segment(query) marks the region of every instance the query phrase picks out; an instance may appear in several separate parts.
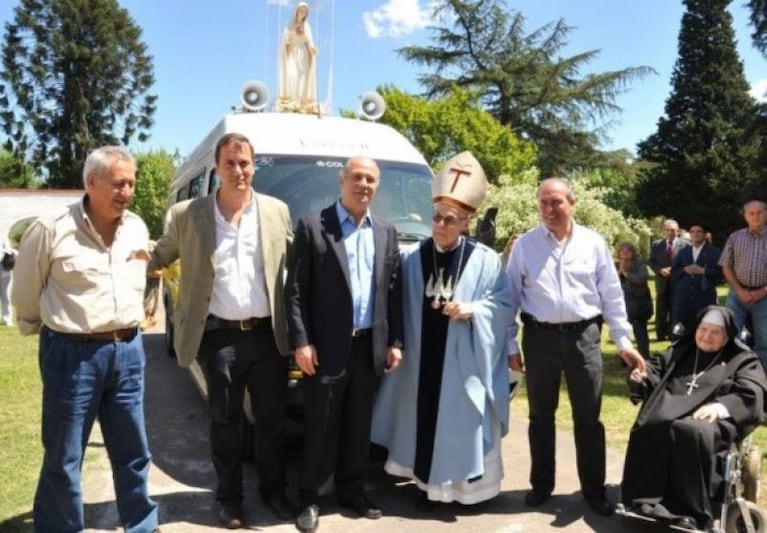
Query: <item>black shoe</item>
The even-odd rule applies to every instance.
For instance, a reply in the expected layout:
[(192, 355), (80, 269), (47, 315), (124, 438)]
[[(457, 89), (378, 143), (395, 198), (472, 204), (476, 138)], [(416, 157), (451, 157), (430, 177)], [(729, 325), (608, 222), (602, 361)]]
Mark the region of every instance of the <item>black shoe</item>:
[(362, 495), (352, 500), (339, 500), (339, 505), (352, 510), (362, 517), (370, 519), (377, 519), (382, 517), (382, 513), (380, 509), (364, 495)]
[(429, 500), (426, 491), (418, 490), (415, 500), (415, 509), (420, 512), (426, 513), (431, 512), (436, 508), (436, 502)]
[(524, 501), (526, 506), (531, 507), (538, 507), (545, 503), (551, 496), (550, 492), (541, 490), (533, 489), (526, 494)]
[(295, 525), (298, 530), (303, 533), (313, 533), (317, 530), (319, 523), (319, 509), (318, 505), (314, 504), (303, 509), (299, 514), (296, 519)]
[(288, 520), (295, 517), (295, 510), (282, 491), (278, 491), (263, 499), (266, 506), (275, 517), (281, 520)]
[(609, 516), (615, 513), (615, 508), (613, 504), (608, 501), (604, 494), (596, 494), (591, 496), (586, 497), (586, 501), (594, 512), (603, 516)]
[(228, 529), (238, 529), (243, 527), (243, 514), (240, 506), (232, 505), (222, 505), (219, 512), (219, 521), (221, 525)]
[(697, 523), (695, 519), (691, 517), (687, 516), (680, 516), (672, 519), (672, 524), (676, 527), (693, 531), (697, 531), (699, 528)]

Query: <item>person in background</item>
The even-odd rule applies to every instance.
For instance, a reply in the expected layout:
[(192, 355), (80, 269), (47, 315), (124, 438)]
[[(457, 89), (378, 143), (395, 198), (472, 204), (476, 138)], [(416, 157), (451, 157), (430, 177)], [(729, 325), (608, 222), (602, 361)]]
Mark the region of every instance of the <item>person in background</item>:
[(767, 369), (767, 227), (767, 204), (760, 200), (754, 199), (744, 203), (743, 214), (748, 227), (733, 232), (728, 238), (720, 256), (719, 262), (725, 279), (730, 288), (725, 305), (734, 312), (736, 325), (740, 330), (750, 317), (753, 330), (754, 351), (758, 354), (763, 364)]
[(742, 440), (764, 419), (767, 381), (758, 357), (737, 338), (738, 332), (732, 311), (718, 306), (708, 306), (701, 310), (692, 327), (662, 355), (649, 361), (646, 376), (636, 370), (632, 371), (628, 382), (633, 402), (643, 402), (630, 434), (624, 467), (621, 495), (623, 503), (634, 512), (656, 518), (685, 530), (709, 530), (713, 526), (712, 501), (716, 501), (722, 484), (721, 456), (729, 451), (733, 443)]
[(487, 183), (483, 168), (468, 151), (449, 159), (432, 183), (433, 214), (432, 237), (405, 251), (402, 258), (406, 356), (398, 372), (384, 376), (374, 409), (372, 440), (389, 449), (385, 470), (393, 475), (414, 478), (418, 489), (416, 508), (424, 512), (433, 509), (435, 502), (479, 503), (499, 494), (503, 471), (500, 440), (508, 431), (509, 385), (507, 359), (504, 355), (506, 327), (512, 316), (506, 277), (496, 251), (463, 235), (471, 216), (486, 197)]
[(680, 324), (688, 330), (694, 327), (697, 315), (702, 308), (717, 303), (716, 286), (723, 281), (722, 270), (718, 263), (720, 256), (720, 250), (706, 241), (706, 227), (700, 223), (692, 223), (689, 228), (691, 245), (682, 249), (675, 258), (672, 267), (672, 276), (675, 286), (674, 306), (672, 315), (674, 324)]
[(6, 240), (0, 241), (0, 320), (7, 326), (14, 326), (11, 301), (10, 297), (12, 281), (12, 271), (14, 267), (16, 258), (16, 252)]
[(204, 371), (208, 394), (211, 454), (217, 477), (218, 521), (229, 530), (244, 526), (243, 501), (243, 425), (246, 421), (243, 410), (245, 390), (249, 393), (255, 424), (256, 464), (261, 500), (278, 520), (291, 519), (295, 511), (286, 496), (284, 429), (289, 350), (283, 296), (283, 275), (287, 251), (293, 235), (288, 207), (281, 200), (256, 192), (253, 187), (255, 151), (247, 136), (228, 132), (217, 141), (214, 156), (216, 172), (221, 184), (214, 194), (176, 204), (171, 208), (169, 224), (153, 251), (149, 271), (160, 269), (179, 259), (182, 272), (177, 306), (174, 315), (174, 345), (180, 366), (187, 367), (197, 358)]
[(402, 357), (402, 308), (400, 259), (396, 231), (392, 225), (371, 214), (370, 208), (380, 182), (380, 171), (376, 161), (356, 155), (347, 161), (339, 177), (340, 199), (324, 209), (299, 220), (290, 257), (286, 295), (290, 340), (296, 363), (304, 374), (304, 442), (299, 491), (300, 512), (295, 525), (301, 532), (314, 532), (319, 526), (319, 489), (334, 472), (338, 503), (364, 518), (377, 519), (383, 516), (380, 508), (365, 495), (364, 484), (369, 458), (372, 407), (379, 376), (396, 369)]
[(511, 251), (512, 247), (514, 243), (519, 236), (515, 234), (511, 234), (508, 238), (500, 255), (501, 265), (502, 263), (502, 268), (506, 268)]
[(517, 342), (518, 326), (516, 320), (511, 319), (508, 331), (509, 368), (519, 371), (523, 369), (522, 352), (527, 373), (527, 390), (530, 409), (529, 437), (531, 458), (530, 481), (533, 489), (525, 496), (525, 504), (530, 507), (542, 506), (551, 497), (555, 479), (555, 413), (559, 395), (561, 376), (565, 376), (573, 412), (577, 467), (583, 497), (594, 512), (603, 515), (612, 515), (615, 506), (607, 499), (605, 487), (606, 451), (604, 427), (600, 420), (603, 358), (600, 346), (602, 322), (606, 322), (621, 357), (626, 364), (644, 371), (645, 359), (632, 345), (629, 337), (631, 330), (620, 284), (610, 251), (604, 239), (593, 231), (576, 223), (573, 217), (576, 200), (575, 193), (568, 179), (555, 177), (541, 181), (536, 195), (542, 224), (519, 237), (512, 249), (507, 268), (512, 301), (512, 318), (519, 312), (523, 323), (522, 350)]
[(649, 338), (647, 330), (647, 323), (653, 313), (652, 299), (648, 285), (648, 277), (647, 266), (641, 259), (635, 246), (629, 242), (622, 242), (618, 248), (618, 261), (616, 265), (625, 300), (628, 319), (632, 327), (638, 350), (645, 359), (649, 359)]
[(681, 249), (690, 244), (677, 236), (679, 229), (678, 223), (672, 219), (668, 219), (663, 223), (664, 238), (652, 243), (648, 264), (655, 274), (656, 301), (655, 316), (655, 324), (657, 341), (668, 340), (673, 327), (672, 316), (675, 286), (671, 277), (671, 268), (674, 259)]
[[(162, 270), (155, 270), (147, 273), (146, 287), (144, 294), (144, 305), (145, 317), (141, 325), (141, 329), (144, 330), (154, 327), (156, 324), (156, 315), (159, 305), (161, 291), (162, 275)], [(150, 252), (156, 246), (156, 242), (150, 239)]]
[(147, 479), (151, 462), (144, 420), (144, 375), (146, 359), (139, 325), (144, 317), (142, 297), (145, 285), (149, 243), (148, 229), (142, 220), (127, 209), (134, 195), (136, 166), (132, 157), (123, 147), (104, 146), (89, 153), (83, 169), (84, 199), (55, 216), (38, 218), (26, 231), (20, 245), (12, 295), (22, 335), (39, 334), (39, 363), (43, 388), (42, 411), (42, 439), (44, 455), (33, 508), (34, 531), (80, 531), (85, 530), (81, 480), (84, 452), (95, 419), (99, 421), (111, 466), (120, 522), (126, 531), (144, 533), (158, 530), (158, 504), (148, 494)]

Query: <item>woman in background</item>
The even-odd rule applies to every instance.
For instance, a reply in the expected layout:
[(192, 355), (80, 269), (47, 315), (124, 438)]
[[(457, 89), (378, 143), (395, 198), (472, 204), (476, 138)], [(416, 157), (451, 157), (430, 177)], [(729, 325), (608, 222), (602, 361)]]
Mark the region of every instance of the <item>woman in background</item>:
[(647, 323), (653, 312), (652, 301), (648, 285), (648, 277), (647, 266), (641, 259), (635, 246), (627, 241), (619, 244), (617, 268), (626, 304), (628, 318), (633, 328), (638, 350), (645, 359), (649, 359), (649, 338), (647, 330)]

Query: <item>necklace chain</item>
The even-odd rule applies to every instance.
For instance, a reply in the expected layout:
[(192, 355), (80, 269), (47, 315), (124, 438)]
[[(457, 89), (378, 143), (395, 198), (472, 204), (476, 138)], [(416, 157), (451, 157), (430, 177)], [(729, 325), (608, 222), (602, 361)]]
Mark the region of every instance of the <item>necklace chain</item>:
[(700, 386), (697, 382), (698, 379), (716, 363), (719, 358), (721, 354), (721, 349), (707, 366), (699, 373), (697, 371), (698, 367), (699, 357), (700, 350), (696, 347), (695, 359), (693, 372), (691, 381), (684, 384), (688, 386), (687, 395), (691, 395), (692, 391)]
[(461, 237), (462, 241), (455, 278), (452, 283), (444, 284), (442, 280), (442, 276), (443, 270), (437, 270), (436, 242), (432, 241), (433, 276), (434, 282), (430, 279), (426, 289), (426, 296), (432, 296), (431, 308), (436, 310), (440, 309), (443, 305), (451, 300), (461, 274), (461, 269), (463, 261), (466, 242), (466, 237)]

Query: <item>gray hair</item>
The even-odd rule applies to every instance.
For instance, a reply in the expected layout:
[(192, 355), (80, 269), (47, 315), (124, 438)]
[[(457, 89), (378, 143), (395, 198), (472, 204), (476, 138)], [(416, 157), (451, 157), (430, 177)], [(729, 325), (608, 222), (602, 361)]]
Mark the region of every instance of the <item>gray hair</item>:
[(679, 225), (677, 221), (673, 219), (668, 219), (663, 222), (663, 226), (664, 230), (667, 226), (673, 226), (677, 229), (679, 229)]
[(540, 192), (543, 186), (548, 183), (558, 183), (562, 185), (566, 188), (566, 197), (570, 204), (575, 204), (576, 196), (574, 188), (571, 181), (569, 179), (562, 177), (552, 177), (542, 180), (539, 184), (539, 186), (536, 192), (536, 198), (540, 198)]
[(89, 153), (85, 162), (83, 172), (83, 185), (87, 188), (87, 176), (91, 175), (101, 178), (107, 175), (113, 163), (117, 161), (127, 162), (131, 164), (135, 167), (135, 162), (132, 156), (128, 150), (121, 146), (104, 146), (96, 149)]

